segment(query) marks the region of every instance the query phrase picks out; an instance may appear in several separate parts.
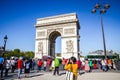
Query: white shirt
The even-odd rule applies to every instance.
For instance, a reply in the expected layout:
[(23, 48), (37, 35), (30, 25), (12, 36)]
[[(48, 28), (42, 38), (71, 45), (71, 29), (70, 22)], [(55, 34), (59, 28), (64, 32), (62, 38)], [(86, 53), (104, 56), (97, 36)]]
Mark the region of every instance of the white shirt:
[(10, 60), (6, 60), (5, 67), (6, 65), (6, 69), (9, 69), (11, 65), (11, 64)]
[(54, 59), (52, 62), (52, 65), (50, 66), (55, 67), (54, 64)]

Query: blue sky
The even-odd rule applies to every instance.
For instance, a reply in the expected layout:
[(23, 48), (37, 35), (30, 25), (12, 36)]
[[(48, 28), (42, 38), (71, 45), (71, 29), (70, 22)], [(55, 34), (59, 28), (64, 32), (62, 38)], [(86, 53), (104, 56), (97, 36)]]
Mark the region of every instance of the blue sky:
[[(89, 54), (88, 53), (89, 51), (102, 50), (103, 50), (102, 31), (101, 32), (100, 17), (99, 12), (95, 13), (97, 14), (92, 14), (91, 11), (96, 3), (99, 2), (103, 5), (106, 3), (108, 3), (112, 6), (107, 10), (107, 13), (103, 14), (103, 20), (105, 35), (106, 42), (106, 46), (107, 50), (111, 50), (111, 49), (116, 52), (120, 53), (120, 28), (120, 8), (119, 10), (120, 4), (120, 0), (0, 0), (0, 46), (3, 46), (4, 43), (3, 38), (6, 34), (8, 37), (8, 39), (6, 48), (10, 50), (12, 49), (18, 48), (24, 51), (29, 51), (27, 50), (34, 51), (35, 45), (35, 27), (34, 27), (37, 18), (41, 18), (51, 16), (70, 13), (76, 12), (78, 16), (81, 28), (79, 32), (81, 37), (80, 40), (80, 50), (81, 50), (83, 55)], [(60, 43), (60, 38), (57, 38), (56, 48), (57, 52), (60, 52), (61, 48)]]

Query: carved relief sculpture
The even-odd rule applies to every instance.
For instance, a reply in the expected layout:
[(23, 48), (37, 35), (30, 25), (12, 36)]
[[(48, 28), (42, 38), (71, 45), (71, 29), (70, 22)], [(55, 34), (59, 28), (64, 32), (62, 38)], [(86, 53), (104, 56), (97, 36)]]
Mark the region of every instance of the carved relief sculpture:
[(48, 29), (47, 31), (47, 35), (48, 35), (55, 30), (53, 29)]
[(38, 52), (41, 52), (43, 49), (43, 44), (44, 43), (40, 42), (38, 44)]
[(75, 34), (75, 29), (73, 28), (69, 28), (71, 29), (66, 29), (64, 30), (64, 34)]
[(45, 36), (45, 31), (39, 31), (41, 32), (37, 32), (37, 37), (40, 37)]
[(73, 52), (73, 41), (71, 40), (67, 41), (66, 42), (66, 48), (67, 46), (66, 50), (67, 48), (67, 52)]

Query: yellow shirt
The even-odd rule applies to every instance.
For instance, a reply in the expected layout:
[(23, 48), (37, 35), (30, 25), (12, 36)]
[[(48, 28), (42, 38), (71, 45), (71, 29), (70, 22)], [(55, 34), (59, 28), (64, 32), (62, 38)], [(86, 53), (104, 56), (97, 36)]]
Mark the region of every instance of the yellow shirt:
[(66, 64), (64, 68), (69, 71), (73, 72), (73, 75), (76, 76), (77, 76), (77, 72), (78, 66), (77, 64)]

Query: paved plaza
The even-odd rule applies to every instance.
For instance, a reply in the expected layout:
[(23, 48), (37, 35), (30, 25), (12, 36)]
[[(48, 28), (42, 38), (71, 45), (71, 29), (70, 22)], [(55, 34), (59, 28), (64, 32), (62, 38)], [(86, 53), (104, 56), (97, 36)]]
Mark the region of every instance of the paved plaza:
[[(120, 80), (120, 73), (112, 72), (96, 72), (92, 73), (85, 73), (81, 75), (78, 76), (78, 80)], [(64, 71), (63, 73), (62, 71), (60, 76), (53, 76), (52, 73), (48, 73), (50, 72), (46, 73), (37, 73), (33, 75), (32, 74), (30, 78), (22, 78), (22, 80), (65, 80), (65, 76)]]
[[(98, 70), (94, 70), (94, 71), (90, 73), (86, 73), (83, 71), (81, 71), (81, 75), (78, 75), (78, 80), (120, 80), (120, 71), (116, 71), (112, 70), (113, 71), (103, 72)], [(60, 71), (60, 76), (53, 76), (52, 72), (42, 72), (44, 71), (37, 73), (39, 72), (34, 71), (32, 72), (31, 72), (29, 76), (31, 76), (29, 78), (25, 78), (23, 73), (22, 76), (21, 80), (65, 80), (65, 75), (66, 77), (65, 71)], [(3, 80), (18, 80), (17, 77), (17, 72), (15, 73), (10, 73), (9, 77), (8, 77)]]

